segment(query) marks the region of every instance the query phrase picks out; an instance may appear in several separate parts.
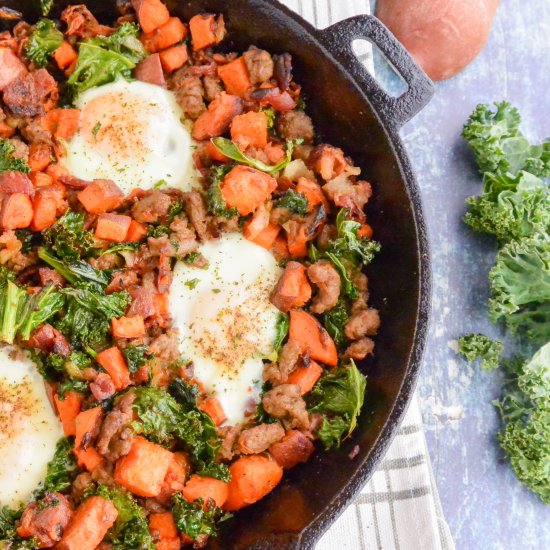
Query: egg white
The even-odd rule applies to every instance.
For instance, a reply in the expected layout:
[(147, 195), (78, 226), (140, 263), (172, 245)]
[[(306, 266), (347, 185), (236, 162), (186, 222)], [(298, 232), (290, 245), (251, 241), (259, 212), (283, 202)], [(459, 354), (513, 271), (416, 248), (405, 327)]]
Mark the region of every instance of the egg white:
[(263, 365), (262, 359), (272, 355), (279, 310), (269, 302), (269, 295), (282, 271), (273, 255), (263, 248), (247, 240), (241, 234), (231, 233), (201, 245), (199, 252), (210, 262), (207, 269), (193, 268), (181, 261), (176, 265), (170, 293), (170, 308), (174, 326), (179, 330), (181, 352), (184, 359), (192, 362), (194, 375), (206, 391), (211, 393), (219, 399), (227, 418), (226, 424), (234, 425), (244, 421), (245, 413), (258, 402), (261, 389)]
[(102, 179), (112, 179), (126, 194), (136, 188), (150, 189), (161, 181), (185, 191), (196, 185), (198, 175), (193, 165), (193, 141), (183, 121), (183, 115), (173, 93), (159, 86), (139, 81), (128, 82), (122, 78), (115, 82), (88, 90), (78, 97), (76, 105), (81, 111), (79, 129), (73, 137), (65, 142), (66, 153), (61, 162), (72, 175), (85, 180)]
[(13, 347), (0, 348), (0, 506), (18, 507), (30, 499), (33, 492), (45, 477), (48, 462), (53, 458), (57, 441), (64, 435), (61, 424), (55, 415), (46, 393), (43, 379), (30, 359), (24, 352)]

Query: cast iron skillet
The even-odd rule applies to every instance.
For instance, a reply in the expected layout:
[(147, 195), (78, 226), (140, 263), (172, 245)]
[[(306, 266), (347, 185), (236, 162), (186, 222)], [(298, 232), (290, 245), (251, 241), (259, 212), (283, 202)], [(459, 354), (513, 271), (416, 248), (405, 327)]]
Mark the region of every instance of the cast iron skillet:
[[(373, 183), (375, 197), (368, 205), (368, 218), (383, 246), (382, 252), (368, 271), (373, 305), (380, 309), (383, 322), (382, 329), (376, 340), (376, 356), (359, 365), (368, 376), (366, 403), (357, 431), (338, 451), (316, 454), (310, 462), (287, 473), (281, 485), (257, 505), (240, 512), (211, 544), (211, 548), (309, 549), (350, 502), (370, 476), (398, 429), (418, 375), (428, 322), (430, 283), (428, 244), (417, 184), (397, 131), (424, 106), (433, 94), (432, 84), (385, 27), (375, 17), (359, 16), (343, 21), (323, 30), (317, 30), (282, 5), (272, 0), (167, 0), (172, 13), (187, 18), (204, 11), (223, 13), (229, 30), (228, 48), (246, 49), (251, 43), (275, 53), (290, 52), (293, 56), (296, 80), (303, 86), (308, 109), (321, 139), (343, 148), (362, 168), (362, 176)], [(376, 44), (408, 84), (408, 90), (399, 98), (388, 97), (352, 53), (351, 44), (355, 38), (366, 38)], [(0, 4), (23, 11), (26, 19), (32, 21), (38, 17), (37, 0), (0, 0)], [(89, 0), (86, 4), (99, 17), (107, 21), (113, 17), (114, 0)], [(360, 451), (352, 461), (347, 456), (357, 444)], [(54, 17), (67, 1), (55, 3)]]

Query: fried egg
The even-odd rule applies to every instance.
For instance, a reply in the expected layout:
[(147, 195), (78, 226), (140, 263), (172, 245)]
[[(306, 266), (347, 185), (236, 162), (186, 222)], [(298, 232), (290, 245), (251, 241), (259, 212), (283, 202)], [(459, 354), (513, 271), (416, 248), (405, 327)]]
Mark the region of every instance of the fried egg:
[(176, 266), (170, 293), (170, 307), (174, 327), (179, 330), (180, 348), (183, 359), (192, 363), (194, 376), (206, 392), (210, 393), (218, 398), (226, 416), (226, 424), (233, 425), (243, 421), (247, 410), (253, 409), (259, 400), (262, 382), (263, 359), (273, 354), (279, 311), (269, 302), (269, 296), (282, 271), (273, 255), (265, 249), (247, 240), (241, 234), (229, 233), (216, 240), (206, 242), (198, 250), (208, 260), (209, 266), (205, 269), (194, 268), (180, 261)]
[(126, 194), (137, 187), (148, 189), (163, 181), (170, 186), (188, 190), (194, 186), (197, 178), (192, 159), (193, 141), (183, 121), (183, 115), (173, 93), (159, 86), (139, 81), (128, 82), (122, 78), (113, 83), (87, 90), (78, 97), (76, 105), (81, 111), (79, 127), (74, 136), (65, 142), (66, 153), (61, 161), (71, 174), (84, 180), (103, 179), (113, 180)]
[(43, 379), (26, 353), (11, 346), (0, 349), (0, 506), (7, 506), (17, 508), (31, 498), (33, 492), (45, 478), (48, 463), (53, 457), (58, 440), (63, 437), (62, 426), (55, 414), (47, 396)]

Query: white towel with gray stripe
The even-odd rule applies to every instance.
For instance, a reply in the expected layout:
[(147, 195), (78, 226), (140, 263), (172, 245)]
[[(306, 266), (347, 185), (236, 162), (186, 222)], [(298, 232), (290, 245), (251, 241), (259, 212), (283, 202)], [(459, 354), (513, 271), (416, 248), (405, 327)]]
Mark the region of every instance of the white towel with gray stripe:
[[(454, 544), (448, 527), (443, 515), (433, 475), (423, 428), (418, 399), (415, 394), (398, 434), (378, 469), (354, 502), (345, 511), (318, 543), (316, 550), (372, 550), (454, 550)], [(351, 16), (370, 12), (370, 0), (281, 0), (290, 8), (320, 29)], [(355, 51), (359, 58), (373, 71), (372, 52), (366, 42), (359, 42)]]

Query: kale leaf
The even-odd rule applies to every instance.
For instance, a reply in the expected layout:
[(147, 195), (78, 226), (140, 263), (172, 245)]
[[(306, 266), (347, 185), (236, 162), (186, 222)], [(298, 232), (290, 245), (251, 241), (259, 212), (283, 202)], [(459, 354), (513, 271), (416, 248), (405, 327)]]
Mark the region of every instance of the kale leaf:
[(176, 525), (179, 531), (195, 541), (200, 535), (217, 536), (217, 524), (230, 518), (231, 514), (225, 513), (220, 508), (216, 507), (212, 500), (205, 507), (202, 499), (198, 499), (194, 502), (189, 502), (178, 492), (173, 498), (173, 506), (172, 511)]
[(40, 0), (41, 11), (43, 16), (47, 16), (50, 12), (53, 6), (53, 0)]
[(0, 509), (0, 542), (12, 540), (11, 539), (16, 536), (16, 521), (20, 518), (22, 514), (22, 510), (16, 511), (12, 510), (6, 506), (2, 506)]
[(229, 472), (226, 466), (215, 462), (217, 454), (221, 444), (216, 428), (210, 416), (188, 402), (180, 403), (168, 393), (158, 388), (146, 387), (138, 387), (133, 390), (136, 396), (133, 406), (138, 418), (132, 424), (134, 431), (160, 444), (167, 445), (175, 439), (180, 441), (191, 455), (199, 474), (206, 475), (227, 481), (229, 477)]
[(16, 171), (24, 173), (30, 173), (30, 167), (26, 161), (15, 156), (15, 147), (7, 140), (0, 138), (0, 174), (7, 171)]
[(550, 176), (550, 139), (539, 145), (532, 145), (519, 130), (521, 118), (517, 109), (506, 102), (495, 103), (496, 111), (492, 110), (490, 105), (484, 104), (478, 105), (464, 127), (462, 134), (472, 149), (474, 153), (481, 172), (504, 173), (508, 172), (515, 176), (521, 170), (527, 171), (538, 177)]
[(146, 57), (146, 51), (138, 38), (139, 28), (136, 24), (125, 22), (114, 33), (107, 37), (101, 36), (89, 39), (80, 44), (78, 57), (76, 66), (68, 80), (68, 84), (73, 93), (77, 95), (91, 88), (112, 82), (120, 76), (128, 80), (132, 75), (132, 71), (138, 63)]
[(132, 373), (136, 373), (138, 369), (146, 363), (146, 355), (148, 348), (146, 345), (137, 345), (135, 346), (129, 346), (123, 350), (123, 355), (125, 356), (129, 371)]
[(27, 295), (23, 296), (23, 303), (19, 305), (18, 312), (18, 329), (23, 340), (28, 340), (33, 331), (52, 317), (61, 310), (64, 304), (64, 299), (62, 294), (52, 285), (47, 285), (35, 294)]
[(359, 237), (358, 234), (361, 224), (353, 220), (347, 219), (349, 209), (344, 208), (339, 211), (336, 219), (337, 237), (329, 245), (328, 252), (332, 254), (342, 261), (347, 262), (356, 268), (368, 265), (373, 260), (374, 256), (381, 248), (379, 243), (366, 238)]
[(550, 460), (550, 342), (544, 346), (527, 362), (518, 361), (511, 363), (508, 372), (509, 377), (501, 400), (496, 404), (505, 425), (499, 435), (500, 444), (508, 456), (511, 464), (518, 478), (546, 504), (550, 504), (550, 471), (548, 467)]
[[(357, 426), (357, 419), (363, 405), (366, 388), (366, 378), (360, 372), (352, 360), (348, 366), (340, 367), (333, 371), (325, 373), (314, 386), (308, 397), (308, 411), (322, 413), (324, 418), (323, 424), (318, 434), (326, 449), (339, 446), (343, 435), (347, 431), (346, 437), (350, 435)], [(345, 426), (345, 430), (341, 430), (342, 426)]]
[(196, 408), (196, 400), (200, 393), (200, 389), (195, 384), (191, 384), (179, 377), (170, 382), (168, 389), (170, 394), (178, 403), (186, 411), (192, 410)]
[(111, 273), (107, 270), (99, 270), (94, 268), (87, 262), (83, 260), (75, 261), (65, 261), (58, 258), (50, 251), (41, 246), (38, 250), (38, 257), (56, 270), (68, 282), (73, 285), (86, 285), (102, 291), (109, 283), (111, 279)]
[(56, 27), (53, 21), (49, 19), (42, 18), (36, 24), (28, 39), (25, 49), (26, 56), (38, 67), (44, 67), (48, 62), (49, 58), (61, 45), (63, 41), (63, 34)]
[(61, 492), (65, 491), (70, 487), (78, 472), (77, 464), (73, 452), (73, 447), (68, 438), (63, 438), (58, 441), (54, 455), (52, 459), (48, 464), (45, 480), (40, 488), (35, 493), (34, 498), (41, 498), (47, 492)]
[(323, 314), (322, 319), (323, 325), (339, 349), (344, 348), (348, 342), (345, 332), (345, 326), (349, 318), (349, 306), (348, 302), (345, 298), (341, 297), (336, 305), (330, 310)]
[(52, 226), (43, 232), (44, 241), (48, 246), (60, 259), (70, 261), (76, 261), (90, 253), (94, 246), (95, 241), (92, 232), (85, 229), (85, 215), (69, 210), (65, 214), (58, 219)]
[(283, 313), (279, 313), (278, 316), (276, 326), (276, 335), (273, 346), (273, 349), (278, 352), (280, 349), (284, 340), (288, 334), (290, 321), (288, 315)]
[[(497, 256), (497, 262), (490, 272), (491, 296), (489, 303), (489, 316), (494, 323), (503, 318), (507, 325), (520, 333), (531, 334), (533, 319), (540, 315), (547, 317), (550, 298), (550, 236), (546, 233), (537, 233), (530, 237), (508, 243), (499, 252)], [(550, 340), (550, 324), (545, 330), (540, 331), (541, 327), (535, 332), (545, 341)], [(512, 317), (518, 312), (522, 313), (526, 311), (530, 312), (517, 320)]]
[(65, 314), (58, 320), (54, 324), (57, 329), (70, 339), (73, 345), (82, 349), (90, 348), (95, 349), (106, 344), (110, 330), (110, 322), (112, 318), (117, 318), (123, 315), (131, 300), (129, 294), (125, 291), (107, 295), (93, 287), (65, 288), (60, 291), (66, 299)]
[(287, 140), (285, 147), (285, 157), (275, 165), (268, 165), (256, 159), (250, 157), (243, 153), (237, 144), (229, 139), (221, 137), (216, 137), (211, 139), (215, 147), (224, 155), (230, 159), (242, 164), (247, 165), (258, 170), (269, 174), (273, 174), (284, 169), (287, 164), (292, 160), (292, 155), (295, 147), (303, 142), (303, 139)]
[(14, 276), (4, 268), (0, 272), (0, 339), (8, 343), (13, 343), (18, 331), (24, 340), (28, 340), (32, 331), (52, 317), (58, 311), (63, 307), (64, 299), (57, 290), (50, 284), (34, 294), (28, 294), (24, 288), (17, 285), (14, 281)]
[(105, 539), (111, 544), (113, 550), (154, 550), (156, 547), (152, 539), (149, 531), (146, 517), (143, 509), (134, 499), (130, 494), (123, 492), (116, 488), (100, 484), (95, 491), (95, 494), (111, 501), (119, 513), (115, 523), (108, 532)]
[(458, 338), (458, 352), (462, 355), (470, 362), (472, 362), (479, 358), (481, 359), (481, 367), (488, 371), (497, 369), (504, 350), (504, 346), (501, 342), (492, 340), (483, 334), (468, 334)]
[(280, 208), (286, 208), (291, 212), (298, 215), (305, 215), (308, 211), (309, 207), (307, 198), (301, 193), (292, 189), (288, 189), (283, 196), (276, 201), (275, 205)]

